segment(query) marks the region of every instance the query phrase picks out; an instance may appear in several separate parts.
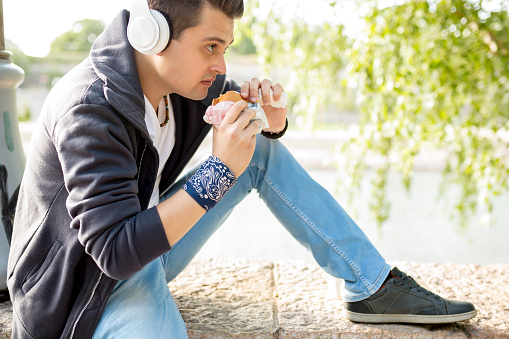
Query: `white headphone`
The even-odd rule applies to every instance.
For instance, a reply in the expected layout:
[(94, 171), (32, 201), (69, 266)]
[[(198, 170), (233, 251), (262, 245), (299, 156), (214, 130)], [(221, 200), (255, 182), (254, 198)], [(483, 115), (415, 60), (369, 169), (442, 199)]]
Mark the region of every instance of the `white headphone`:
[(162, 52), (168, 44), (170, 37), (170, 29), (169, 24), (165, 17), (159, 11), (149, 9), (148, 2), (147, 0), (133, 0), (133, 4), (127, 29), (127, 33), (128, 39), (133, 48), (144, 54), (156, 54)]

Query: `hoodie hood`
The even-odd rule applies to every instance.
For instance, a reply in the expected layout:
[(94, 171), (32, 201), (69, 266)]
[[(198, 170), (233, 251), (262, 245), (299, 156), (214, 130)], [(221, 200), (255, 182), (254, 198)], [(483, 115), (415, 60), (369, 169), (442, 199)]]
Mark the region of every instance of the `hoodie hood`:
[(122, 10), (106, 28), (102, 34), (97, 38), (92, 47), (90, 54), (90, 62), (98, 77), (102, 80), (105, 98), (116, 110), (124, 114), (128, 120), (142, 130), (146, 131), (146, 127), (144, 121), (145, 107), (143, 93), (139, 77), (135, 60), (134, 50), (128, 42), (127, 35), (127, 27), (130, 13), (126, 10)]

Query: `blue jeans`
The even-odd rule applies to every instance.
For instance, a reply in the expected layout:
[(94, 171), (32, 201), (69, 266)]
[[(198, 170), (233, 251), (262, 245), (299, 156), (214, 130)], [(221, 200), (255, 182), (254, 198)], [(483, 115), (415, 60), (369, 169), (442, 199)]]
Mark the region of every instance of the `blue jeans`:
[[(319, 265), (330, 275), (345, 280), (342, 296), (343, 301), (358, 301), (368, 297), (377, 291), (390, 271), (390, 267), (361, 230), (328, 192), (313, 180), (279, 141), (265, 138), (258, 135), (256, 149), (250, 164), (234, 186), (216, 206), (202, 217), (198, 222), (171, 250), (149, 264), (129, 279), (118, 282), (108, 301), (101, 319), (95, 331), (94, 338), (187, 338), (185, 325), (167, 286), (190, 262), (209, 238), (227, 218), (237, 204), (254, 189), (283, 226), (304, 246), (310, 251)], [(160, 199), (165, 201), (195, 173), (193, 169)]]

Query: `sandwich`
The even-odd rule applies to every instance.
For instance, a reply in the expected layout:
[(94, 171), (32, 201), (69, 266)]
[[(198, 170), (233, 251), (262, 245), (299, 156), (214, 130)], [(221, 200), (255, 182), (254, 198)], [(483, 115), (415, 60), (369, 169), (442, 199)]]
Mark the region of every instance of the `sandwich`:
[(248, 100), (243, 98), (238, 92), (234, 91), (228, 91), (219, 97), (213, 100), (212, 105), (208, 107), (203, 118), (206, 123), (212, 124), (217, 127), (220, 125), (229, 109), (237, 102), (242, 100), (248, 102), (248, 109), (252, 109), (257, 113), (253, 120), (260, 120), (260, 131), (264, 129), (269, 127), (269, 126), (264, 110), (256, 103), (252, 103)]

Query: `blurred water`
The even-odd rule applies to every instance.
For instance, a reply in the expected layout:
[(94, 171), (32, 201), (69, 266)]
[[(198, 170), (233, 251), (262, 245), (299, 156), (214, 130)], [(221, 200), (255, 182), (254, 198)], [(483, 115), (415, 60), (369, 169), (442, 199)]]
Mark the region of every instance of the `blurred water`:
[[(369, 185), (365, 184), (364, 188), (354, 206), (341, 205), (349, 213), (355, 209), (360, 213), (353, 218), (389, 262), (399, 260), (421, 262), (447, 262), (485, 264), (505, 263), (509, 262), (509, 225), (508, 218), (509, 194), (505, 194), (497, 199), (495, 203), (494, 223), (489, 227), (483, 227), (478, 224), (477, 219), (473, 220), (467, 229), (463, 230), (449, 217), (458, 192), (450, 188), (441, 199), (437, 201), (441, 176), (439, 172), (416, 172), (410, 192), (406, 191), (398, 174), (394, 173), (389, 176), (387, 197), (392, 204), (390, 218), (379, 230), (368, 211)], [(297, 259), (312, 260), (311, 256), (284, 228), (274, 217), (259, 198), (256, 193), (252, 193), (239, 205), (226, 222), (212, 237), (199, 253), (200, 257), (242, 258), (276, 260)], [(338, 174), (331, 170), (311, 170), (310, 175), (333, 194)]]

